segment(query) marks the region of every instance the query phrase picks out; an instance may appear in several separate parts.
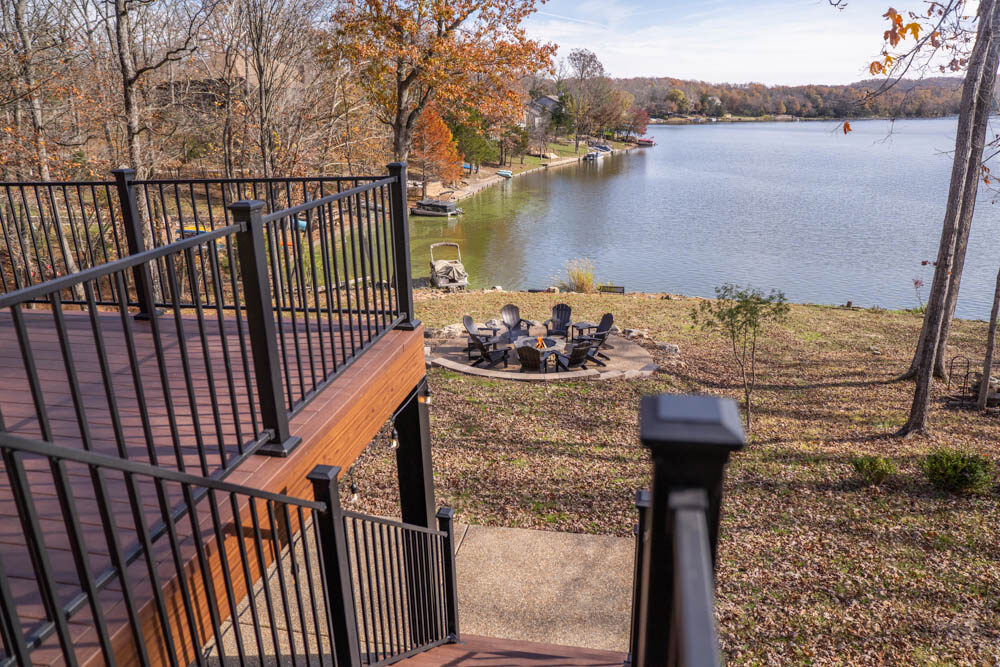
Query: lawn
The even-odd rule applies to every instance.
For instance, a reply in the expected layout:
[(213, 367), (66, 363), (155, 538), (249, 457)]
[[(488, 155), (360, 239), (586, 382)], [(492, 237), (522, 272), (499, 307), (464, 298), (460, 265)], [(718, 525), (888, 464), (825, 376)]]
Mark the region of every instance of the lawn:
[[(1000, 417), (944, 408), (942, 386), (936, 393), (932, 435), (901, 440), (889, 436), (905, 421), (913, 384), (891, 381), (908, 363), (921, 319), (912, 313), (794, 305), (788, 323), (776, 328), (764, 345), (750, 446), (734, 456), (727, 472), (718, 576), (718, 612), (723, 646), (733, 663), (820, 662), (994, 664), (1000, 661), (1000, 493), (960, 497), (935, 492), (919, 470), (923, 457), (935, 447), (949, 446), (1000, 459)], [(433, 391), (432, 428), (438, 502), (456, 507), (461, 522), (630, 536), (634, 521), (633, 492), (649, 483), (648, 457), (638, 440), (637, 405), (642, 394), (689, 391), (737, 398), (740, 392), (728, 349), (720, 338), (691, 329), (688, 314), (696, 300), (681, 297), (504, 293), (471, 293), (439, 297), (419, 291), (417, 316), (431, 327), (454, 323), (467, 312), (480, 321), (497, 316), (503, 304), (515, 301), (527, 318), (544, 320), (554, 302), (570, 303), (576, 319), (597, 319), (604, 312), (613, 311), (620, 326), (648, 329), (652, 339), (680, 345), (680, 363), (649, 346), (662, 371), (644, 380), (534, 384), (478, 379), (438, 369), (428, 372)], [(392, 451), (376, 442), (357, 465), (363, 510), (392, 514), (394, 510)], [(849, 460), (858, 453), (891, 456), (899, 473), (878, 487), (858, 483)], [(947, 354), (981, 358), (986, 324), (958, 321)]]

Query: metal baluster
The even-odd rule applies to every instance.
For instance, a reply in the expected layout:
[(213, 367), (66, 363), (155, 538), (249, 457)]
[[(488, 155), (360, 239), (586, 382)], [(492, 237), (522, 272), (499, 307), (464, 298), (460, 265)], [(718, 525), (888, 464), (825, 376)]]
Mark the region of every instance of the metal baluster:
[[(192, 264), (192, 252), (189, 247), (185, 252), (186, 263), (188, 268), (188, 280), (195, 312), (202, 352), (205, 379), (208, 387), (210, 403), (220, 459), (220, 469), (225, 470), (228, 466), (228, 455), (226, 449), (226, 439), (224, 434), (215, 382), (209, 342), (197, 279)], [(192, 404), (192, 411), (197, 410), (197, 404)]]
[[(88, 550), (80, 523), (73, 492), (68, 479), (64, 461), (49, 456), (49, 462), (53, 477), (53, 484), (55, 488), (80, 583), (88, 600), (91, 612), (91, 620), (98, 634), (98, 638), (105, 661), (110, 665), (115, 665), (116, 661), (108, 632), (107, 624), (98, 597), (99, 593), (87, 555)], [(64, 612), (61, 607), (58, 612), (61, 616)]]
[[(348, 215), (345, 223), (345, 218), (342, 198), (338, 198), (337, 201), (340, 224), (340, 231), (341, 251), (344, 274), (344, 292), (346, 296), (350, 339), (351, 345), (351, 357), (355, 356), (357, 352), (354, 333), (355, 325), (355, 318), (351, 304), (351, 296), (350, 281), (348, 277), (349, 267), (347, 257), (347, 245), (345, 229), (345, 225), (351, 225), (348, 201)], [(338, 194), (341, 190), (341, 183), (339, 181), (337, 186)], [(344, 361), (346, 362), (346, 347), (344, 351), (345, 356)], [(338, 293), (340, 288), (338, 283)]]
[[(199, 416), (197, 393), (194, 388), (190, 357), (187, 347), (185, 325), (182, 317), (180, 303), (181, 297), (180, 286), (174, 264), (174, 256), (167, 256), (166, 261), (169, 293), (171, 298), (171, 305), (174, 316), (174, 325), (176, 333), (176, 343), (180, 358), (181, 366), (194, 433), (198, 458), (202, 473), (205, 477), (210, 475), (204, 439)], [(180, 441), (178, 433), (177, 440), (178, 455), (180, 456)], [(189, 249), (184, 251), (186, 257), (190, 258)]]
[(251, 499), (249, 506), (254, 539), (255, 550), (260, 578), (262, 582), (262, 590), (265, 601), (265, 606), (268, 616), (268, 622), (271, 632), (271, 639), (273, 643), (274, 655), (280, 655), (281, 650), (277, 630), (277, 619), (274, 612), (272, 594), (268, 574), (267, 560), (265, 556), (261, 531), (255, 499)]
[(24, 469), (22, 453), (4, 449), (2, 455), (12, 493), (24, 535), (27, 548), (30, 554), (41, 596), (49, 621), (55, 629), (64, 658), (69, 665), (75, 666), (77, 661), (66, 617), (61, 604), (53, 569), (41, 528), (37, 509), (31, 495), (30, 486)]
[[(244, 527), (243, 520), (236, 494), (231, 492), (229, 496), (232, 514), (234, 518), (234, 531), (239, 553), (241, 566), (246, 586), (246, 595), (251, 613), (251, 617), (258, 654), (262, 662), (265, 654), (258, 609), (256, 599), (254, 580), (251, 571), (245, 543)], [(237, 614), (233, 618), (233, 624), (239, 624), (239, 618)], [(254, 503), (254, 499), (250, 497), (249, 502)]]
[[(128, 571), (128, 561), (122, 551), (120, 533), (111, 506), (104, 478), (100, 466), (88, 466), (89, 473), (97, 504), (106, 544), (112, 561), (112, 569), (116, 573), (123, 596), (134, 645), (141, 664), (148, 665), (150, 661), (135, 599), (135, 595)], [(171, 664), (176, 666), (176, 657), (171, 653)]]

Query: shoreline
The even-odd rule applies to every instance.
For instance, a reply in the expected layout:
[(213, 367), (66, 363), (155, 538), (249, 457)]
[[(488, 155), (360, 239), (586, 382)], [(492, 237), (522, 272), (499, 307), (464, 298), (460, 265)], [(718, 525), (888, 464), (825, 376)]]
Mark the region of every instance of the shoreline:
[[(544, 164), (517, 172), (509, 179), (494, 174), (452, 192), (452, 201), (459, 201), (466, 199), (488, 188), (508, 180), (513, 180), (521, 176), (548, 170), (582, 162), (584, 155), (556, 159)], [(622, 148), (613, 149), (611, 154), (626, 153), (637, 149), (646, 147), (635, 145)]]
[[(596, 292), (571, 292), (565, 291), (551, 292), (547, 289), (496, 289), (487, 287), (466, 289), (461, 291), (450, 291), (433, 287), (428, 284), (415, 284), (413, 290), (422, 300), (443, 298), (452, 295), (463, 294), (467, 295), (508, 294), (544, 294), (570, 296), (590, 296), (614, 298), (640, 298), (670, 301), (694, 300), (699, 301), (711, 300), (714, 298), (661, 291), (649, 292), (638, 290), (620, 294)], [(907, 314), (923, 319), (923, 313), (919, 313), (907, 308), (889, 308), (877, 305), (868, 306), (825, 303), (788, 301), (789, 305), (860, 312), (867, 311), (874, 313)], [(977, 323), (984, 323), (988, 321), (981, 318), (962, 317), (956, 316), (953, 320)], [(421, 279), (427, 280), (426, 276), (413, 277), (414, 282)]]

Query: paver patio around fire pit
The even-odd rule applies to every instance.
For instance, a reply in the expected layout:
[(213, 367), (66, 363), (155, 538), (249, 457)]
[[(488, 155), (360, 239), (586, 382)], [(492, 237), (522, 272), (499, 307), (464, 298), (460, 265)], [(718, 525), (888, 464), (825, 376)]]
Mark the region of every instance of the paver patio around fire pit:
[[(587, 363), (587, 369), (564, 372), (556, 372), (550, 365), (549, 372), (522, 372), (516, 351), (512, 347), (507, 368), (503, 368), (502, 363), (491, 370), (472, 366), (466, 348), (468, 337), (464, 333), (459, 337), (433, 338), (426, 341), (429, 348), (427, 359), (430, 364), (470, 375), (502, 379), (526, 381), (554, 381), (590, 379), (599, 380), (618, 378), (634, 378), (650, 376), (657, 368), (648, 351), (635, 342), (613, 334), (601, 350), (610, 360), (604, 360), (605, 367), (591, 363)], [(530, 330), (530, 336), (545, 336), (545, 327), (533, 326)], [(563, 344), (563, 339), (558, 337), (559, 344)]]

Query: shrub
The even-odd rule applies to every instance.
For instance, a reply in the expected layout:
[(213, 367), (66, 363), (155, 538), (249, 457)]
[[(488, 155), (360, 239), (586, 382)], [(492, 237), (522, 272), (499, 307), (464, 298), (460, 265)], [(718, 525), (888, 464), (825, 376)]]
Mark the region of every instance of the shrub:
[(980, 455), (942, 448), (934, 451), (928, 455), (923, 464), (923, 470), (933, 486), (941, 491), (983, 493), (991, 487), (993, 479), (993, 463), (988, 459)]
[(593, 293), (596, 289), (595, 270), (592, 262), (586, 258), (568, 260), (565, 264), (566, 278), (559, 287), (564, 291), (587, 293)]
[(890, 459), (885, 457), (874, 455), (852, 457), (851, 462), (857, 474), (865, 484), (881, 484), (897, 472), (896, 464)]
[(689, 313), (694, 324), (705, 330), (717, 331), (730, 342), (734, 358), (739, 368), (744, 390), (745, 410), (745, 424), (747, 432), (751, 432), (751, 399), (756, 383), (756, 356), (759, 337), (764, 336), (766, 325), (785, 321), (790, 309), (782, 292), (773, 290), (767, 297), (761, 290), (749, 286), (743, 287), (728, 283), (715, 288), (716, 299), (703, 301)]

